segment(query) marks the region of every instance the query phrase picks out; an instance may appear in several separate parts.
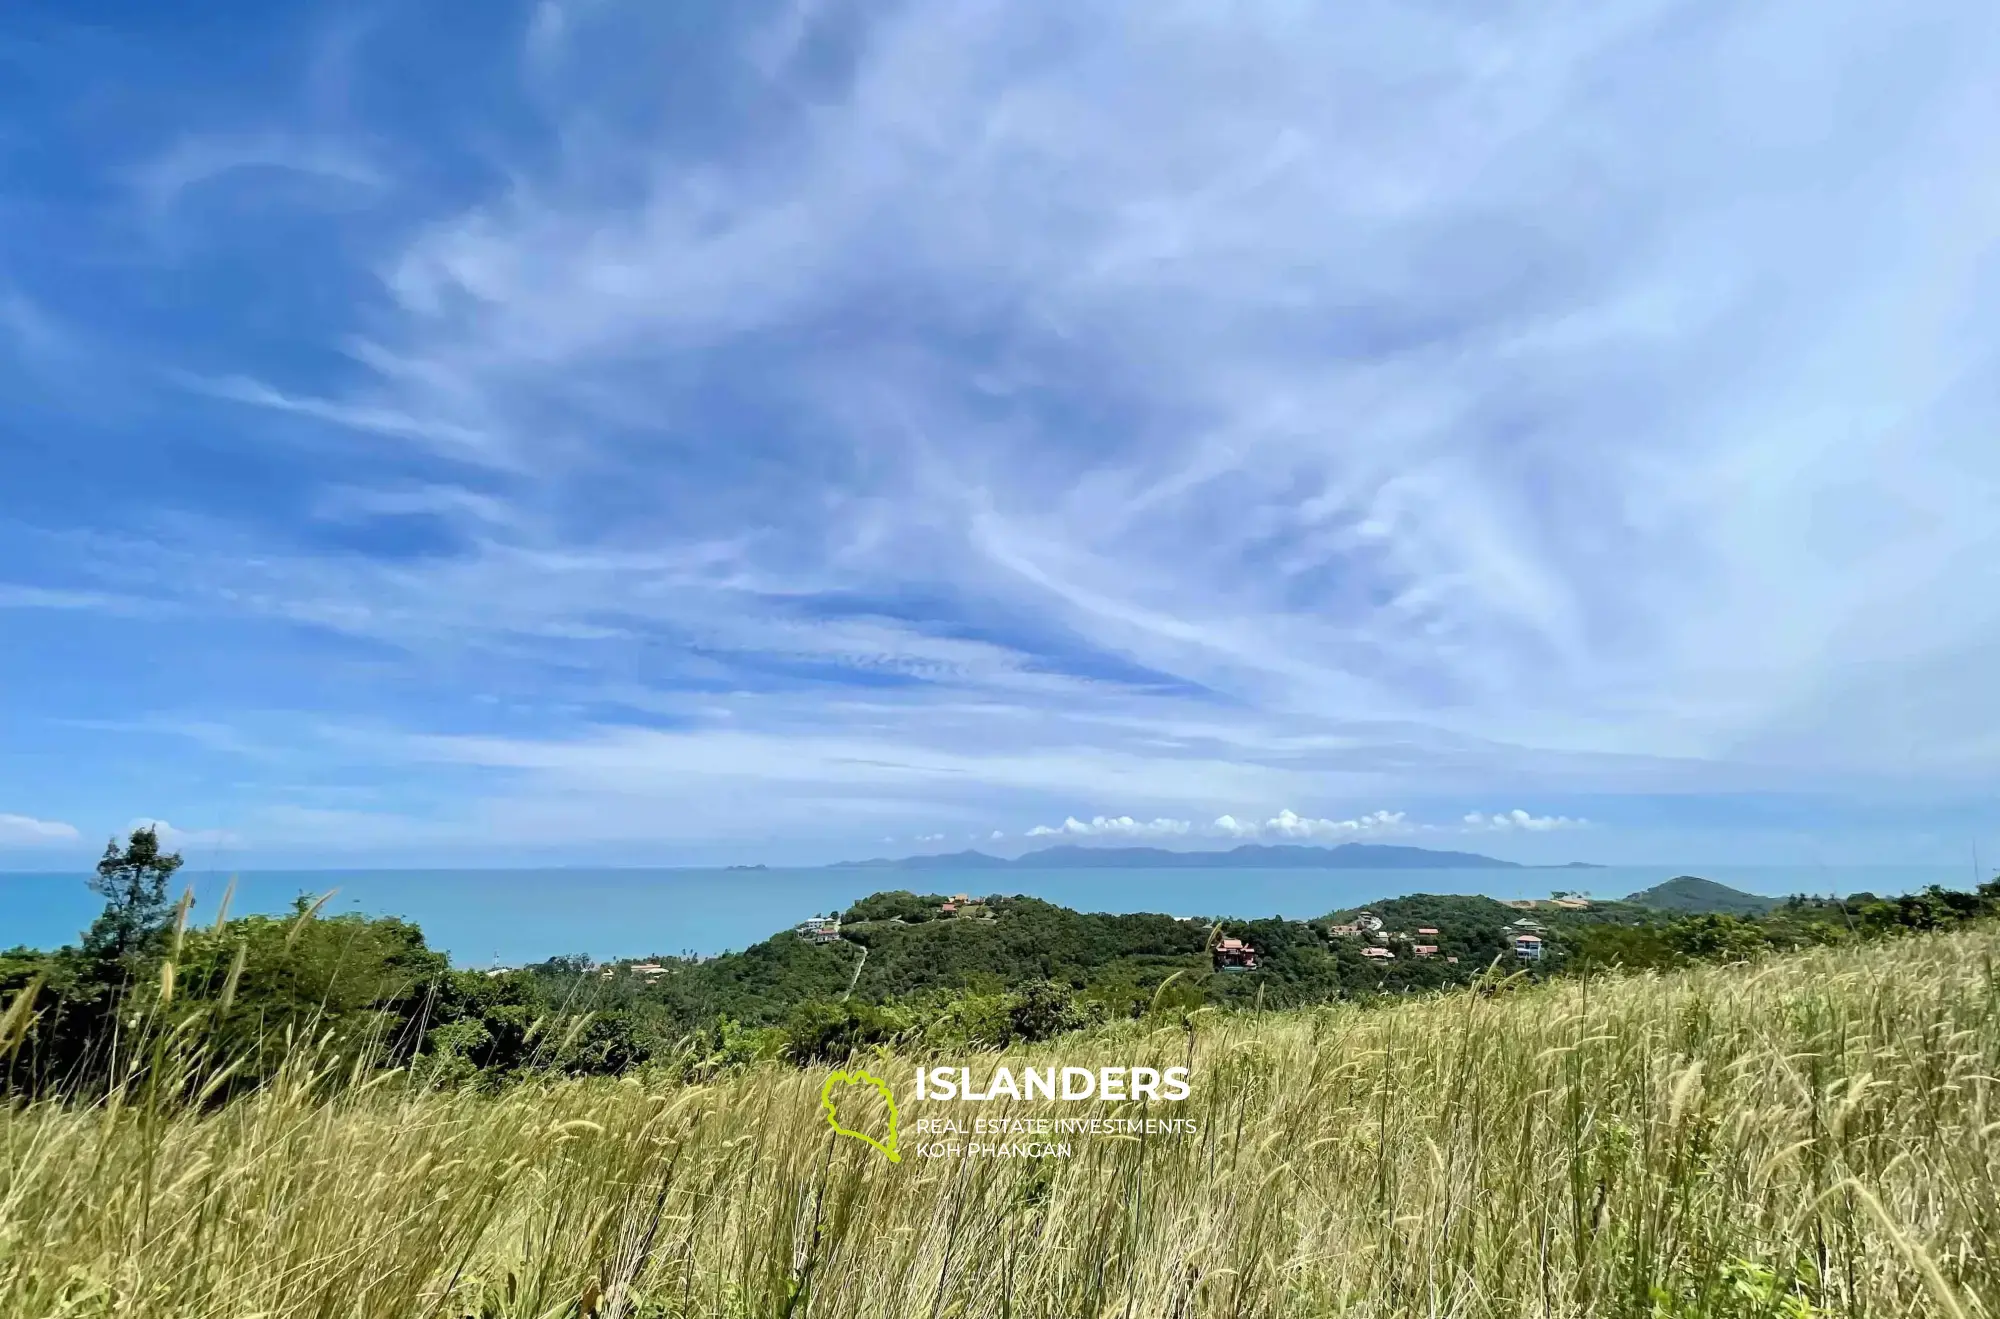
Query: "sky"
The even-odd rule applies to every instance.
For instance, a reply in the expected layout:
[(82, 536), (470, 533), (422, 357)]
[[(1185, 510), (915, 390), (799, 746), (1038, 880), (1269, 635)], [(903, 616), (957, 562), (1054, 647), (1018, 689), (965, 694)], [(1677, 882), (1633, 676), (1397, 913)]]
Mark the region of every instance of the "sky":
[(2000, 8), (1980, 0), (1541, 0), (1105, 5), (588, 0), (174, 6), (28, 1), (0, 22), (0, 870), (72, 869), (145, 820), (199, 866), (711, 865), (1083, 843), (1406, 842), (1529, 860), (1957, 863), (2000, 832)]

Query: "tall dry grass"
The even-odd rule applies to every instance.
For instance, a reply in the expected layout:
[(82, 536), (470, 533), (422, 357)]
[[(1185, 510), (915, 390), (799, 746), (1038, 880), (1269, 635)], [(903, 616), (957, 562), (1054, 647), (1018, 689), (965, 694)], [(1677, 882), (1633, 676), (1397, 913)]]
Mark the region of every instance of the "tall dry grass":
[[(1979, 931), (1792, 956), (1766, 965), (1452, 996), (1386, 1009), (1227, 1016), (1109, 1030), (974, 1064), (1175, 1064), (1193, 1058), (1194, 1096), (1174, 1111), (1203, 1123), (1199, 1139), (1076, 1137), (1069, 1160), (916, 1159), (894, 1164), (819, 1122), (819, 1074), (772, 1067), (701, 1087), (577, 1081), (493, 1096), (425, 1091), (399, 1076), (328, 1087), (305, 1048), (277, 1085), (206, 1116), (166, 1116), (131, 1095), (85, 1110), (42, 1102), (0, 1112), (0, 1316), (261, 1317), (664, 1315), (924, 1316), (1583, 1315), (1979, 1315), (2000, 1298), (1999, 934)], [(904, 1129), (921, 1116), (1137, 1112), (1135, 1105), (906, 1104)], [(880, 1064), (906, 1094), (910, 1062)]]

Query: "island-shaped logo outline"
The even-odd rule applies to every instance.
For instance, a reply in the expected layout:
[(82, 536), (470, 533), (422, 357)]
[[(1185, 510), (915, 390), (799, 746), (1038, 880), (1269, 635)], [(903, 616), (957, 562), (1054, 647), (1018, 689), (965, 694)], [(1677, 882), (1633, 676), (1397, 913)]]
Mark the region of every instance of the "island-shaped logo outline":
[[(828, 1124), (835, 1133), (862, 1141), (881, 1152), (893, 1163), (901, 1162), (897, 1147), (898, 1114), (892, 1091), (886, 1083), (864, 1070), (831, 1072), (821, 1089), (821, 1109)], [(834, 1087), (840, 1083), (870, 1085), (881, 1095), (888, 1112), (887, 1143), (879, 1141), (863, 1132), (843, 1126), (838, 1120), (837, 1108), (833, 1096)]]

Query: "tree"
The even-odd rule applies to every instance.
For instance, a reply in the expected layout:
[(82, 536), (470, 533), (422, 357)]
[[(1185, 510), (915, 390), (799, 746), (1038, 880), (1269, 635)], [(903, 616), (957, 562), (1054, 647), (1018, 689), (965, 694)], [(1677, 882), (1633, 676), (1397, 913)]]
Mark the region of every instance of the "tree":
[(167, 881), (182, 864), (181, 855), (162, 852), (154, 825), (132, 830), (122, 851), (114, 837), (108, 844), (89, 886), (107, 899), (107, 904), (84, 937), (84, 951), (111, 960), (125, 960), (146, 950), (166, 926), (170, 907), (167, 897)]
[(785, 1026), (790, 1055), (803, 1063), (840, 1062), (872, 1044), (888, 1042), (907, 1029), (910, 1023), (890, 1008), (841, 1000), (831, 1001), (817, 1000), (800, 1003), (789, 1015)]
[(1672, 923), (1664, 930), (1664, 939), (1676, 953), (1687, 959), (1706, 961), (1742, 961), (1768, 950), (1771, 946), (1761, 921), (1724, 914), (1709, 913), (1687, 917)]
[(1046, 981), (1037, 981), (1025, 986), (1009, 998), (1008, 1019), (1013, 1035), (1019, 1039), (1032, 1042), (1044, 1041), (1064, 1032), (1082, 1027), (1087, 1021), (1086, 1015), (1076, 1004), (1073, 994), (1067, 987)]

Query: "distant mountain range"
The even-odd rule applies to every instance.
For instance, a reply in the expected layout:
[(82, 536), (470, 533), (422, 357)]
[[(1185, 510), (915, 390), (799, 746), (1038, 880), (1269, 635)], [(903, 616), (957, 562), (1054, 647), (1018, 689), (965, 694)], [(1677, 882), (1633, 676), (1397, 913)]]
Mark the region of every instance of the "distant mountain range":
[[(835, 863), (831, 868), (921, 871), (1166, 868), (1223, 869), (1526, 869), (1521, 864), (1472, 853), (1380, 844), (1350, 843), (1334, 847), (1247, 844), (1225, 851), (1174, 851), (1145, 847), (1094, 847), (1059, 845), (1007, 859), (972, 850), (949, 854)], [(1581, 862), (1570, 862), (1564, 869), (1600, 868)]]

